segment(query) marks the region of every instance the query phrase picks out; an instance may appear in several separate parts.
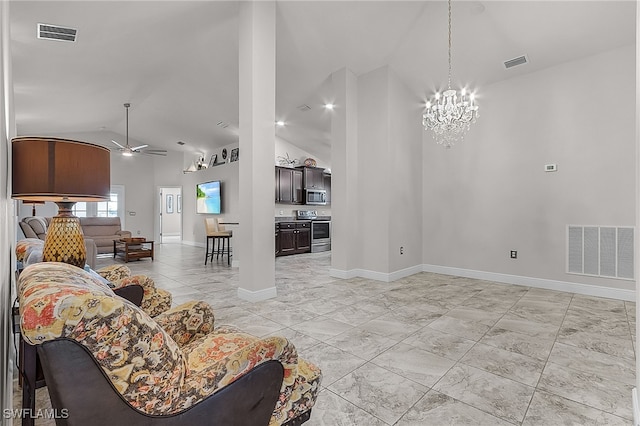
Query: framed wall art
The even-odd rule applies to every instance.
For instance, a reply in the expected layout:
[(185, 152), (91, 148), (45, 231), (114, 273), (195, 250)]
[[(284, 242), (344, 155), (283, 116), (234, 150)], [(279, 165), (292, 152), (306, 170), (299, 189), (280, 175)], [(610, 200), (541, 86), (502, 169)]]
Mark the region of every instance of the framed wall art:
[(235, 148), (231, 150), (230, 159), (231, 163), (232, 162), (238, 161), (239, 157), (239, 148)]

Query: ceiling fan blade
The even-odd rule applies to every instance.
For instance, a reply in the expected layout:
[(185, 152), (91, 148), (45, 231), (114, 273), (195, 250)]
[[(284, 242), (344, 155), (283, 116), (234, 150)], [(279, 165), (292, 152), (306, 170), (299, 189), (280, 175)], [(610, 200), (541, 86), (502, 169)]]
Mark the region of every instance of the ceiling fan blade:
[(119, 143), (113, 140), (111, 141), (119, 147), (119, 148), (124, 149), (125, 147)]
[(167, 154), (168, 153), (164, 150), (146, 150), (144, 151), (138, 151), (141, 153), (147, 155), (151, 155), (166, 156)]
[(148, 144), (143, 144), (145, 145), (141, 145), (136, 147), (132, 147), (131, 150), (133, 151), (137, 151), (141, 149), (145, 148), (149, 146)]

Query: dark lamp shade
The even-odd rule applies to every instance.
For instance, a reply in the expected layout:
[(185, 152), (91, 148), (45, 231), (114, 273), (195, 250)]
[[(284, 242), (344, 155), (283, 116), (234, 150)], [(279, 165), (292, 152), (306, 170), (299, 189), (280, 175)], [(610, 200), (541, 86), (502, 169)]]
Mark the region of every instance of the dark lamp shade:
[(12, 140), (12, 198), (28, 201), (63, 201), (67, 202), (92, 201), (101, 201), (109, 198), (110, 190), (110, 151), (106, 148), (85, 142), (45, 137), (19, 137)]

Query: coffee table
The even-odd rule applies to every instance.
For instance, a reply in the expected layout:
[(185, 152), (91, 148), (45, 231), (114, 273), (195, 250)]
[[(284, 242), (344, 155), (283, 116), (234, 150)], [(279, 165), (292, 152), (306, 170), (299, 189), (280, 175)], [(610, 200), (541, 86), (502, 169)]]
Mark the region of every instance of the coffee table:
[(154, 258), (154, 241), (150, 240), (140, 241), (134, 241), (114, 240), (114, 250), (113, 248), (114, 259), (118, 255), (123, 257), (127, 264), (130, 260), (150, 257), (153, 262)]

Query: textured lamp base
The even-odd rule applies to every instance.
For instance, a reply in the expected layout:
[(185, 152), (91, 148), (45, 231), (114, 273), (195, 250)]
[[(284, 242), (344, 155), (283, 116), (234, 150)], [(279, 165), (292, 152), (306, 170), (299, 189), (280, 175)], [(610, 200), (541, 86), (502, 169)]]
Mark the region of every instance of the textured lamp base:
[(71, 209), (74, 203), (62, 202), (58, 202), (59, 214), (52, 218), (48, 228), (43, 251), (43, 260), (46, 262), (62, 262), (83, 268), (86, 262), (86, 250), (84, 242), (83, 232), (78, 218), (71, 213)]

